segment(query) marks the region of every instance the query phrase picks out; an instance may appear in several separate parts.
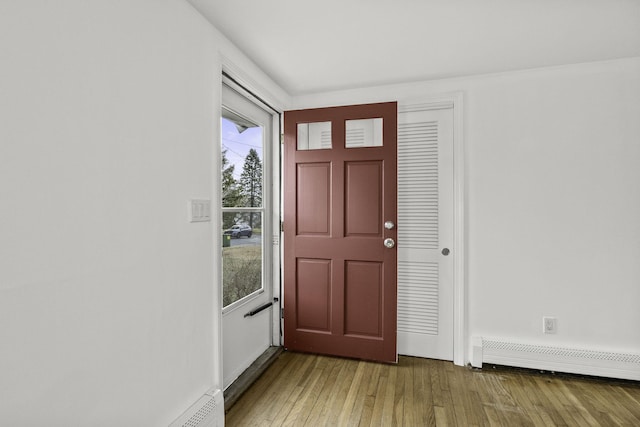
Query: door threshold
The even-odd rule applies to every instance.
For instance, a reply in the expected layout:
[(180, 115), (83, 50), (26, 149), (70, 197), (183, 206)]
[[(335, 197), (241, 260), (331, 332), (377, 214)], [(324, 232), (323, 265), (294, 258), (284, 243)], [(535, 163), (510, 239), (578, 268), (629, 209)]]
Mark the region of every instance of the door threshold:
[(234, 382), (225, 389), (224, 394), (224, 407), (226, 413), (236, 402), (277, 358), (284, 351), (282, 346), (271, 346), (248, 367)]

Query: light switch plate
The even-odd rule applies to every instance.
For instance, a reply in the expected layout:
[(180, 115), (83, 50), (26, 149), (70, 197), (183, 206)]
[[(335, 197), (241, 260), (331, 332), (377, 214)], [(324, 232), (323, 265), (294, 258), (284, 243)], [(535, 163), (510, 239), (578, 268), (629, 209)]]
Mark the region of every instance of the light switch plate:
[(211, 219), (211, 201), (206, 199), (191, 199), (188, 204), (189, 210), (189, 222), (209, 222)]

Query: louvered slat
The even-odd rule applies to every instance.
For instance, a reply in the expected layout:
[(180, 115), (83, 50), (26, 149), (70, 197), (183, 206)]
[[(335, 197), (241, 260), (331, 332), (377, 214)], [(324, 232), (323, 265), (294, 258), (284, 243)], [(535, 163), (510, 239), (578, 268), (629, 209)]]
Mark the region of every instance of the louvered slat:
[(365, 131), (361, 127), (357, 129), (347, 129), (345, 133), (345, 146), (350, 148), (361, 147), (365, 147)]
[(421, 249), (433, 249), (438, 247), (438, 155), (437, 122), (419, 122), (421, 123), (398, 124), (398, 247)]
[(398, 331), (438, 335), (438, 307), (439, 291), (438, 287), (439, 279), (438, 263), (408, 261), (398, 261)]
[(332, 143), (331, 139), (332, 137), (331, 130), (326, 130), (328, 131), (321, 131), (320, 135), (320, 148), (323, 149), (331, 149), (332, 147)]
[[(437, 249), (439, 244), (438, 211), (438, 135), (437, 122), (419, 122), (421, 123), (399, 124), (398, 139), (398, 247), (409, 249)], [(439, 271), (437, 263), (410, 261), (398, 261), (398, 331), (435, 335), (438, 334)]]

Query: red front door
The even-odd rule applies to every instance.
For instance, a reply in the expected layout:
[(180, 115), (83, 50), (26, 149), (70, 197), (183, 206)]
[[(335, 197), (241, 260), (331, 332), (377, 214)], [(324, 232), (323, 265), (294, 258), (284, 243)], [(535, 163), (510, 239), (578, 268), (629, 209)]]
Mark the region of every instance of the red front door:
[(284, 249), (284, 342), (286, 349), (396, 363), (396, 282), (397, 258), (395, 246), (396, 232), (397, 103), (385, 103), (290, 111), (285, 112)]

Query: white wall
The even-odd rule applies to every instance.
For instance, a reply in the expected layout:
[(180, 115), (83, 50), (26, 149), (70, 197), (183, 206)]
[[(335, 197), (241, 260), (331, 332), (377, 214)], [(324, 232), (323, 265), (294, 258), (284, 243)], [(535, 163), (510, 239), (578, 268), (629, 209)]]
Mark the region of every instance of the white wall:
[[(220, 69), (223, 62), (273, 103), (286, 107), (288, 97), (182, 0), (21, 2), (0, 1), (0, 405), (0, 424), (16, 426), (47, 425), (167, 425), (210, 386), (220, 386), (217, 248), (211, 223), (190, 224), (185, 220), (189, 197), (216, 197)], [(398, 99), (461, 89), (465, 94), (468, 193), (469, 335), (518, 336), (525, 340), (640, 352), (640, 286), (640, 196), (640, 120), (640, 59), (455, 80), (367, 89), (297, 98), (297, 107)], [(559, 335), (542, 336), (540, 322), (542, 314), (559, 317)]]
[(184, 0), (87, 1), (25, 2), (16, 0), (0, 2), (0, 310), (0, 425), (22, 426), (115, 425), (155, 426), (168, 424), (210, 387), (220, 385), (218, 250), (211, 223), (187, 223), (187, 201), (193, 197), (217, 199), (219, 113), (221, 57), (229, 58), (273, 93), (284, 95)]
[[(370, 88), (296, 97), (294, 101), (296, 108), (366, 102), (412, 99), (453, 91), (462, 91), (464, 95), (464, 134), (466, 147), (468, 266), (468, 338), (474, 335), (517, 339), (530, 343), (574, 346), (589, 349), (640, 353), (640, 180), (640, 57), (623, 60), (440, 81)], [(558, 320), (558, 335), (542, 335), (542, 316), (555, 316)]]

